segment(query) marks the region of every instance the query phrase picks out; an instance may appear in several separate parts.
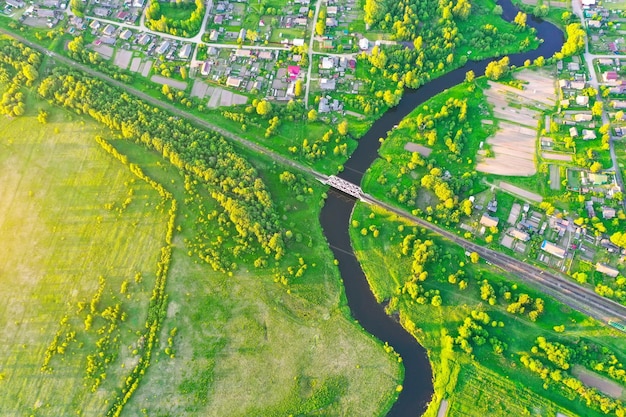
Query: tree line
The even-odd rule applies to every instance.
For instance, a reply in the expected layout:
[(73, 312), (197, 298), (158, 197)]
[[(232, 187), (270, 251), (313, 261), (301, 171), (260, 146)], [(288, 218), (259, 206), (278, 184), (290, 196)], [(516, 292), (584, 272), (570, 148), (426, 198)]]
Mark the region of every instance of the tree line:
[(257, 241), (265, 252), (280, 258), (284, 251), (284, 246), (280, 222), (269, 192), (255, 169), (219, 134), (198, 129), (185, 120), (173, 116), (99, 80), (91, 78), (79, 72), (63, 68), (55, 68), (50, 76), (43, 80), (38, 89), (38, 94), (52, 102), (73, 110), (79, 114), (87, 114), (112, 129), (120, 131), (124, 139), (132, 140), (157, 151), (179, 169), (191, 174), (204, 183), (213, 198), (218, 201), (233, 223), (239, 235), (246, 240)]

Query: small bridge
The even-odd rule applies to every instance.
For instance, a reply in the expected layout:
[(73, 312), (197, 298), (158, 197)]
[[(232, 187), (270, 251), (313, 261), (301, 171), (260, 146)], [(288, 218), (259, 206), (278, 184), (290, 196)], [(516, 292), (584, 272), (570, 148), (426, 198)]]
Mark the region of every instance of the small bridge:
[(363, 200), (364, 194), (359, 186), (336, 176), (333, 175), (322, 181), (323, 183), (352, 196), (358, 199)]

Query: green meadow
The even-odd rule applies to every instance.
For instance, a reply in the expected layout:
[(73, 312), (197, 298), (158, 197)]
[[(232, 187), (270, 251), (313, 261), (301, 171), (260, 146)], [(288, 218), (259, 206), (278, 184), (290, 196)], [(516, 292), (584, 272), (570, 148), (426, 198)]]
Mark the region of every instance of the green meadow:
[[(317, 220), (325, 189), (311, 181), (301, 178), (307, 192), (297, 194), (278, 180), (285, 169), (257, 155), (253, 161), (271, 191), (290, 235), (285, 258), (264, 268), (255, 267), (250, 256), (243, 257), (231, 273), (216, 272), (189, 248), (202, 232), (221, 228), (221, 217), (210, 217), (220, 209), (208, 193), (157, 155), (104, 129), (87, 119), (56, 108), (29, 96), (26, 116), (0, 120), (0, 175), (4, 193), (0, 203), (0, 231), (4, 236), (0, 266), (0, 289), (7, 300), (0, 309), (0, 414), (48, 416), (75, 415), (106, 415), (123, 397), (121, 415), (197, 416), (384, 415), (395, 399), (397, 385), (401, 383), (402, 370), (395, 357), (350, 318), (338, 272)], [(150, 299), (165, 238), (171, 199), (178, 201), (171, 257), (165, 287), (166, 310), (153, 344), (146, 338)], [(137, 385), (130, 395), (125, 387), (132, 370), (147, 356), (152, 360), (137, 378)], [(277, 279), (276, 272), (298, 266), (304, 271), (297, 278)], [(98, 134), (124, 158), (124, 165), (94, 139)], [(139, 167), (153, 186), (128, 170), (129, 163)], [(39, 108), (49, 113), (47, 124), (37, 122)], [(163, 198), (154, 186), (162, 186), (172, 197)]]

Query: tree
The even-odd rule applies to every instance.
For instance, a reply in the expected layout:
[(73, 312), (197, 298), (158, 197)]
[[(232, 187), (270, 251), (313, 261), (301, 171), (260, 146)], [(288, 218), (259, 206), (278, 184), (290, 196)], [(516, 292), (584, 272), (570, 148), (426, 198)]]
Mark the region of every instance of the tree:
[(603, 112), (603, 102), (602, 102), (598, 100), (598, 101), (595, 102), (591, 109), (592, 115), (596, 117), (601, 117)]
[(296, 97), (300, 97), (302, 95), (303, 89), (303, 84), (302, 80), (298, 79), (295, 83), (294, 90), (294, 94)]
[(503, 12), (503, 9), (501, 5), (496, 5), (493, 9), (493, 11), (492, 11), (494, 15), (501, 16)]
[(256, 113), (262, 116), (266, 116), (270, 114), (272, 109), (271, 103), (270, 103), (266, 100), (263, 100), (259, 101), (256, 107)]
[(316, 110), (315, 109), (311, 109), (308, 113), (308, 119), (311, 123), (312, 122), (317, 120), (317, 115), (318, 115)]
[(477, 264), (480, 259), (480, 257), (478, 253), (477, 252), (473, 252), (471, 253), (470, 254), (470, 259), (472, 263)]
[(42, 124), (46, 124), (47, 122), (48, 117), (48, 113), (43, 110), (39, 110), (39, 112), (37, 118), (38, 122)]
[(621, 110), (620, 110), (616, 112), (614, 116), (614, 120), (617, 122), (622, 121), (622, 120), (624, 117), (624, 112)]
[(474, 71), (471, 70), (466, 72), (465, 81), (467, 83), (471, 83), (473, 82), (475, 78), (475, 74)]
[(86, 4), (87, 3), (80, 0), (71, 0), (70, 3), (70, 8), (71, 10), (75, 15), (79, 17), (83, 17)]
[(338, 133), (343, 136), (347, 135), (348, 133), (348, 124), (347, 120), (344, 120), (338, 124), (337, 127)]
[(315, 31), (318, 36), (322, 36), (324, 34), (326, 27), (325, 22), (323, 19), (319, 19), (316, 24), (315, 27)]
[(366, 0), (364, 7), (364, 20), (367, 25), (372, 25), (378, 21), (382, 16), (383, 12), (383, 3), (377, 0)]
[(488, 64), (485, 70), (485, 75), (489, 78), (493, 80), (497, 80), (505, 76), (509, 71), (509, 57), (505, 57), (498, 61), (493, 61)]
[(188, 76), (188, 71), (186, 66), (181, 66), (180, 69), (181, 78), (184, 80), (186, 80)]
[(592, 173), (596, 173), (602, 170), (602, 163), (598, 161), (596, 161), (592, 163), (589, 168)]
[(547, 16), (549, 12), (549, 9), (547, 5), (541, 5), (537, 4), (533, 10), (533, 14), (535, 17), (542, 18)]
[(437, 307), (442, 305), (442, 297), (439, 295), (435, 295), (431, 300), (431, 305), (435, 306)]
[(518, 25), (518, 27), (523, 28), (527, 27), (526, 26), (527, 17), (526, 13), (519, 11), (515, 17), (514, 19), (514, 23)]

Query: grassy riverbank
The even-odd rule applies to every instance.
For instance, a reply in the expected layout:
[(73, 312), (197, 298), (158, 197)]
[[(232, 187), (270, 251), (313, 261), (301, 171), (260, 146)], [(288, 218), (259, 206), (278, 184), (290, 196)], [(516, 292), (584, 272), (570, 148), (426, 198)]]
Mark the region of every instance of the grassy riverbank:
[[(350, 232), (355, 250), (377, 299), (388, 306), (388, 313), (399, 315), (401, 322), (427, 350), (434, 372), (435, 397), (426, 415), (435, 416), (442, 398), (449, 401), (448, 416), (484, 415), (495, 416), (526, 415), (554, 416), (558, 410), (566, 411), (567, 415), (596, 416), (604, 415), (595, 403), (590, 407), (556, 382), (543, 380), (524, 367), (519, 359), (524, 355), (534, 355), (532, 348), (539, 336), (568, 346), (591, 345), (598, 349), (605, 348), (615, 353), (618, 362), (624, 363), (623, 347), (626, 339), (623, 334), (610, 329), (531, 289), (515, 283), (513, 279), (481, 262), (474, 264), (462, 249), (414, 227), (383, 211), (359, 204), (353, 214), (353, 222)], [(468, 318), (476, 324), (485, 312), (491, 319), (483, 326), (488, 335), (468, 337), (470, 354), (464, 352), (458, 338), (464, 333), (459, 329)], [(426, 262), (416, 261), (415, 252), (423, 250), (421, 244), (428, 240), (433, 242), (434, 253)], [(532, 301), (523, 313), (511, 313), (511, 307), (525, 293)], [(425, 280), (414, 279), (415, 262), (421, 263), (427, 273)], [(542, 312), (533, 320), (529, 311), (536, 309), (538, 299), (542, 299)], [(504, 347), (501, 353), (496, 352), (497, 345)], [(572, 362), (588, 360), (579, 356)]]

